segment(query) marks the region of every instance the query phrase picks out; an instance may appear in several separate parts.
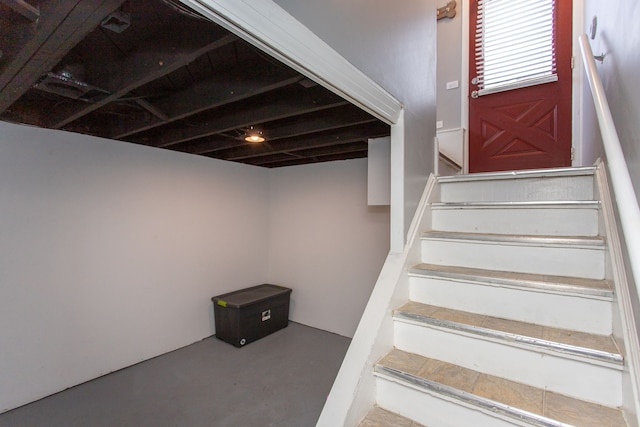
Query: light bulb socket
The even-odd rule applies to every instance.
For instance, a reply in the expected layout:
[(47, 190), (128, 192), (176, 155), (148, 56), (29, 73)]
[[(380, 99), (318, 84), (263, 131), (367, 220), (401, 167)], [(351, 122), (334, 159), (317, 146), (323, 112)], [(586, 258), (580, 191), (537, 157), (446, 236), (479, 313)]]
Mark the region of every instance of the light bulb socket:
[(256, 143), (264, 142), (265, 140), (265, 138), (257, 134), (253, 135), (249, 135), (245, 136), (244, 140), (247, 142)]
[(262, 131), (254, 128), (253, 126), (249, 126), (251, 127), (245, 131), (245, 134), (244, 139), (246, 142), (255, 143), (260, 143), (265, 141), (265, 138)]

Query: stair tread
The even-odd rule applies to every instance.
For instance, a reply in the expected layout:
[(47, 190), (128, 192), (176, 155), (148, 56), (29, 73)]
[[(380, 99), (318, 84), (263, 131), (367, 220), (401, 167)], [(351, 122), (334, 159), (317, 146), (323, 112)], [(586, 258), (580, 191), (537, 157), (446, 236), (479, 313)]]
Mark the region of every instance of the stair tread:
[(375, 406), (358, 425), (358, 427), (427, 427), (423, 425), (394, 413), (383, 409), (377, 406)]
[[(406, 374), (419, 380), (412, 381), (413, 385), (420, 384), (420, 380), (425, 380), (427, 385), (442, 385), (454, 390), (453, 394), (457, 395), (467, 403), (474, 403), (495, 411), (496, 405), (492, 402), (499, 402), (501, 412), (511, 412), (520, 419), (523, 414), (539, 419), (542, 417), (555, 422), (544, 425), (559, 425), (558, 422), (578, 427), (627, 427), (622, 414), (618, 408), (611, 408), (572, 398), (556, 393), (465, 368), (449, 363), (427, 358), (419, 355), (394, 349), (380, 360), (376, 367), (376, 372), (391, 373), (395, 371)], [(432, 387), (441, 391), (443, 387)]]
[(509, 334), (508, 338), (515, 336), (523, 337), (526, 342), (532, 342), (545, 347), (560, 347), (565, 350), (588, 354), (598, 352), (597, 356), (618, 364), (622, 364), (622, 357), (612, 337), (573, 331), (483, 315), (409, 301), (404, 305), (396, 310), (396, 312), (426, 319), (434, 319), (459, 325), (464, 325), (471, 331), (481, 332), (486, 331), (497, 331), (504, 334)]
[(464, 267), (460, 267), (422, 263), (410, 268), (410, 274), (419, 275), (433, 275), (441, 277), (473, 278), (489, 282), (508, 284), (526, 288), (531, 287), (549, 289), (555, 289), (559, 291), (572, 292), (612, 298), (613, 291), (608, 281), (604, 280), (559, 276), (512, 272)]
[(584, 167), (573, 167), (546, 169), (536, 169), (513, 171), (487, 172), (464, 174), (448, 176), (442, 176), (438, 177), (438, 182), (442, 183), (449, 182), (463, 182), (489, 180), (504, 179), (510, 180), (515, 179), (550, 178), (572, 176), (593, 176), (597, 168), (590, 166)]
[(506, 234), (441, 231), (432, 230), (421, 233), (422, 238), (429, 238), (459, 240), (466, 240), (490, 242), (527, 244), (542, 245), (577, 245), (593, 247), (603, 247), (605, 242), (603, 236), (576, 236), (534, 235), (522, 235)]
[(579, 208), (596, 209), (600, 206), (600, 202), (595, 200), (542, 200), (538, 201), (493, 201), (449, 202), (431, 202), (432, 208), (441, 209), (454, 209), (477, 208), (547, 208), (570, 207), (573, 209)]

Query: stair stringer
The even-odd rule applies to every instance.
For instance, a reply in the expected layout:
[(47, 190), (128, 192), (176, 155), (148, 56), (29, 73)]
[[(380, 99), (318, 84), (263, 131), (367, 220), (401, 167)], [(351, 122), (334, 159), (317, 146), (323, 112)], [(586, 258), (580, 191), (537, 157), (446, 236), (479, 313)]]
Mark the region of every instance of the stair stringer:
[(613, 312), (619, 315), (614, 317), (613, 328), (614, 337), (623, 354), (625, 361), (622, 380), (623, 410), (629, 427), (640, 427), (640, 344), (638, 332), (638, 321), (635, 316), (631, 288), (633, 284), (633, 275), (626, 271), (624, 258), (614, 205), (614, 200), (611, 188), (608, 182), (607, 172), (604, 162), (597, 160), (595, 178), (596, 190), (601, 201), (602, 228), (607, 239), (607, 278), (615, 285), (615, 295)]
[(376, 391), (374, 371), (375, 363), (393, 348), (394, 338), (393, 311), (409, 299), (409, 277), (407, 273), (410, 267), (420, 262), (421, 251), (420, 232), (431, 227), (431, 203), (439, 197), (439, 185), (435, 176), (431, 174), (428, 179), (425, 188), (408, 232), (407, 242), (402, 253), (390, 253), (386, 259), (368, 302), (317, 423), (317, 427), (356, 426), (376, 402)]

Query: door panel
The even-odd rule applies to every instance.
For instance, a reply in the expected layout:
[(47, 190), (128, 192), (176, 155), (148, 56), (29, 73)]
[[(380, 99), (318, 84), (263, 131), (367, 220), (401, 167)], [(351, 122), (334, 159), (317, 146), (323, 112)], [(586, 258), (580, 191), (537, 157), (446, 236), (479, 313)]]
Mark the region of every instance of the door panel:
[[(571, 123), (572, 119), (571, 100), (571, 0), (556, 0), (555, 11), (555, 36), (557, 72), (558, 81), (485, 95), (475, 98), (469, 97), (469, 172), (477, 172), (571, 166)], [(477, 8), (477, 0), (471, 0), (470, 47), (475, 45), (475, 31)], [(470, 48), (470, 82), (476, 74), (475, 52)], [(477, 90), (477, 86), (470, 84), (470, 91)]]

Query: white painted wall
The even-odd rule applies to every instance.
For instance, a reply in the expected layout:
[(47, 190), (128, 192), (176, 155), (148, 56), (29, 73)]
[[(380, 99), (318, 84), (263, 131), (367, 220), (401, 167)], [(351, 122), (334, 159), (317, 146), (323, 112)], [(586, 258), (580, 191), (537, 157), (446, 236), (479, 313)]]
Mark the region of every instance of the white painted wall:
[(50, 131), (0, 122), (0, 412), (4, 411), (93, 378), (189, 344), (214, 334), (212, 295), (273, 280), (293, 288), (292, 320), (351, 337), (389, 247), (389, 208), (367, 208), (366, 159), (271, 170), (64, 132)]
[[(588, 34), (592, 18), (597, 17), (597, 34), (594, 40), (590, 40), (593, 52), (596, 56), (604, 52), (606, 56), (603, 64), (598, 63), (599, 74), (602, 80), (634, 187), (636, 198), (640, 199), (640, 120), (640, 87), (638, 83), (638, 71), (640, 67), (640, 29), (637, 24), (640, 19), (640, 4), (634, 0), (619, 0), (614, 6), (598, 0), (585, 0), (585, 20), (583, 32)], [(593, 162), (598, 156), (602, 156), (601, 142), (598, 128), (595, 122), (585, 120), (583, 134), (587, 148), (584, 154), (583, 163)], [(585, 116), (595, 117), (592, 96), (584, 96), (583, 112)]]
[(435, 89), (436, 51), (435, 0), (403, 2), (401, 8), (396, 3), (382, 0), (321, 1), (273, 0), (281, 7), (303, 24), (361, 71), (380, 85), (404, 105), (404, 135), (403, 170), (398, 171), (403, 177), (404, 194), (403, 231), (407, 232), (421, 196), (429, 173), (433, 170), (433, 141), (435, 130), (436, 93)]
[[(455, 162), (460, 168), (465, 169), (465, 140), (467, 124), (467, 118), (463, 111), (466, 106), (462, 92), (467, 92), (467, 73), (463, 74), (463, 59), (467, 53), (462, 51), (467, 47), (462, 41), (463, 33), (463, 26), (466, 22), (464, 16), (468, 3), (464, 1), (457, 1), (456, 8), (456, 16), (452, 18), (445, 18), (437, 21), (437, 66), (436, 79), (437, 97), (437, 120), (439, 127), (437, 131), (437, 137), (439, 141), (439, 152)], [(449, 163), (439, 160), (438, 175), (451, 175), (459, 173), (458, 169)], [(447, 2), (437, 3), (437, 6), (444, 6)], [(447, 89), (447, 85), (458, 86)]]
[[(437, 21), (437, 120), (443, 122), (443, 127), (437, 131), (457, 129), (466, 127), (466, 123), (462, 124), (462, 97), (461, 93), (463, 81), (468, 76), (462, 76), (462, 58), (467, 52), (463, 52), (462, 40), (463, 8), (467, 5), (462, 1), (457, 1), (455, 18), (445, 18)], [(458, 81), (458, 87), (453, 89), (447, 89), (447, 83)], [(436, 6), (444, 6), (448, 1), (443, 1)]]
[[(614, 6), (605, 4), (596, 0), (585, 0), (583, 31), (589, 36), (593, 18), (597, 17), (597, 30), (594, 38), (588, 40), (595, 55), (605, 54), (604, 63), (596, 62), (599, 75), (602, 81), (606, 94), (634, 190), (636, 199), (640, 199), (640, 106), (640, 89), (637, 84), (637, 71), (640, 67), (640, 53), (638, 49), (640, 41), (640, 29), (636, 26), (640, 16), (640, 4), (633, 0), (619, 0)], [(623, 251), (627, 278), (629, 278), (629, 302), (621, 297), (621, 305), (625, 309), (622, 322), (618, 322), (614, 335), (628, 337), (625, 351), (629, 352), (624, 372), (625, 400), (623, 407), (627, 413), (630, 425), (638, 426), (638, 375), (637, 348), (638, 338), (637, 334), (640, 329), (640, 308), (638, 300), (638, 284), (631, 271), (633, 261), (637, 264), (637, 254), (625, 250), (634, 248), (628, 245)], [(584, 139), (583, 162), (593, 161), (597, 156), (605, 159), (599, 127), (596, 121), (593, 100), (585, 79), (585, 95), (581, 106), (585, 120), (582, 121)], [(630, 240), (637, 239), (637, 235), (627, 236), (623, 238)], [(623, 199), (617, 195), (619, 207)], [(626, 324), (628, 329), (623, 331), (621, 326)], [(633, 194), (623, 200), (629, 202)], [(621, 296), (626, 296), (626, 290), (622, 290)], [(630, 218), (628, 209), (624, 214)], [(609, 175), (615, 172), (609, 169)]]
[(353, 160), (274, 169), (270, 172), (269, 249), (269, 282), (292, 288), (290, 316), (292, 320), (342, 335), (352, 337), (389, 250), (389, 206), (367, 206), (367, 159)]
[(380, 138), (368, 139), (368, 165), (367, 169), (368, 175), (367, 179), (368, 205), (377, 206), (389, 206), (391, 195), (390, 147), (391, 141), (391, 137), (384, 137)]
[(97, 138), (0, 123), (0, 412), (106, 373), (200, 340), (214, 333), (211, 297), (222, 292), (263, 282), (267, 268), (268, 187), (266, 170), (262, 169)]

